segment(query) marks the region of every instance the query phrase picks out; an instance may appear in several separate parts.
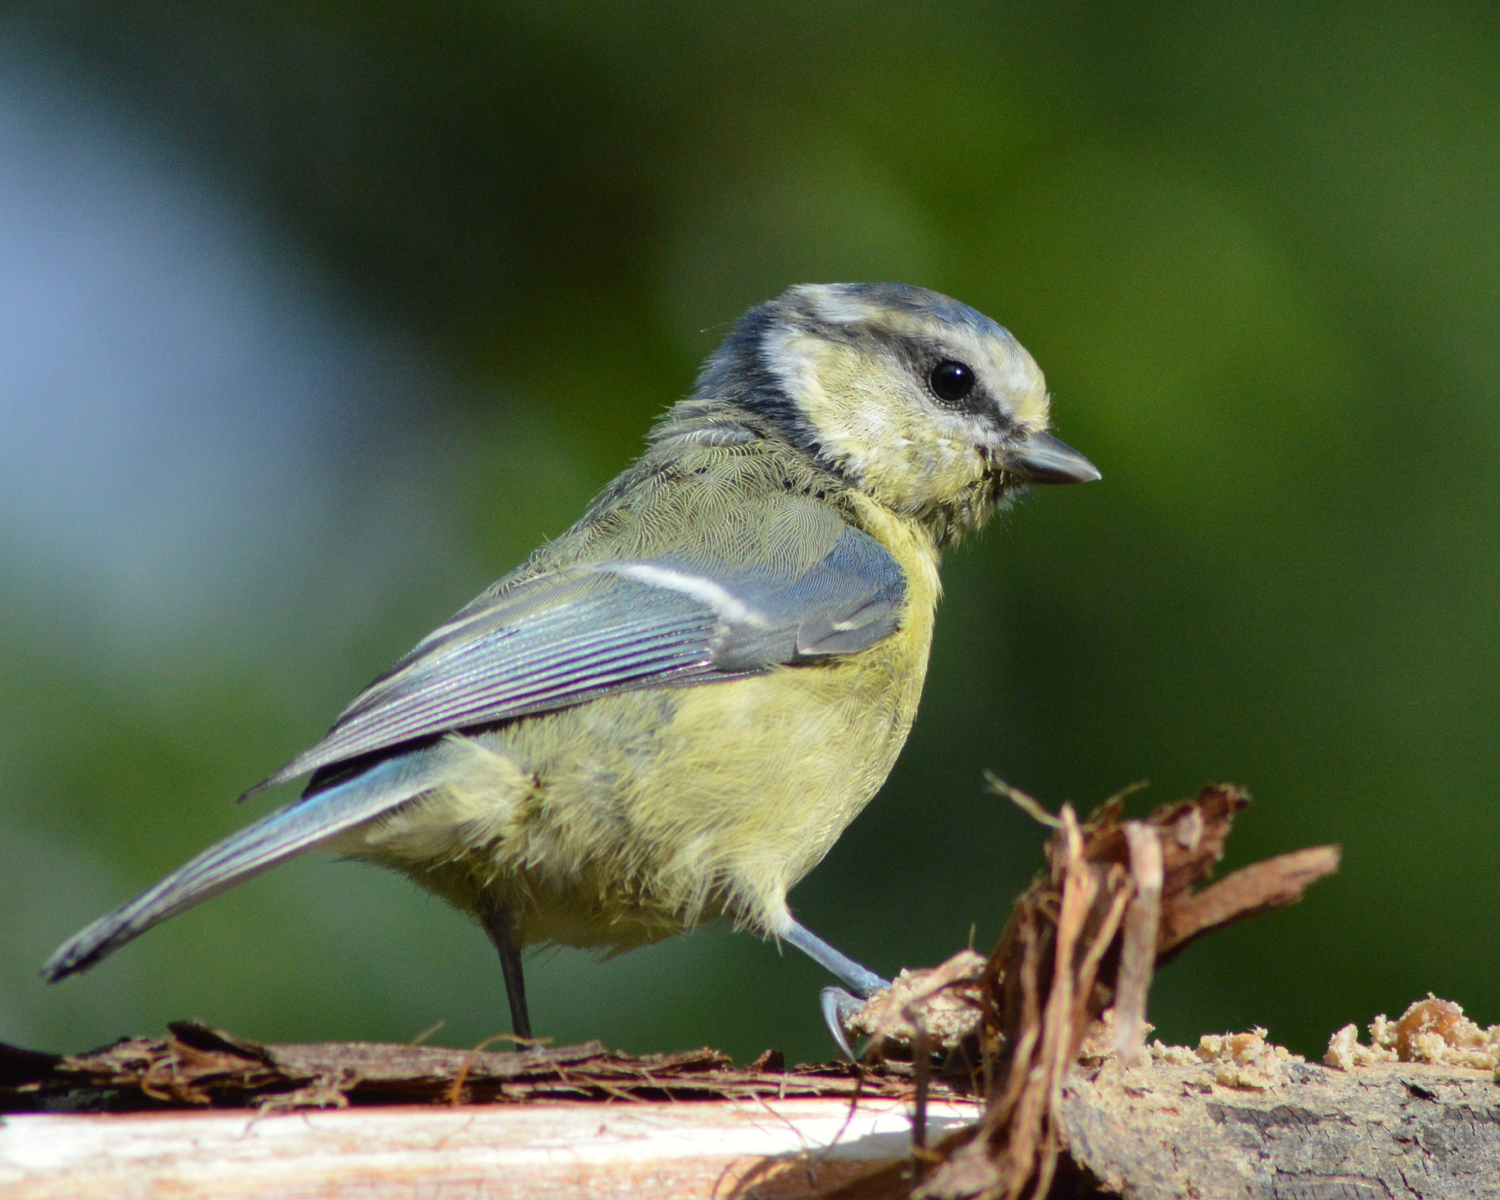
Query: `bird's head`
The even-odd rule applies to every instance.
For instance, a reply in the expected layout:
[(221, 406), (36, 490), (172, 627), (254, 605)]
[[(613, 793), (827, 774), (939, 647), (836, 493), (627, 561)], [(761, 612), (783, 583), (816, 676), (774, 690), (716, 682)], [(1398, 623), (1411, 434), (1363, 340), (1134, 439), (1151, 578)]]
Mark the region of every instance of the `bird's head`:
[(1086, 458), (1048, 434), (1049, 400), (1043, 375), (1030, 355), (1006, 329), (963, 303), (923, 288), (889, 283), (800, 285), (746, 313), (700, 374), (695, 395), (703, 400), (724, 401), (767, 418), (788, 441), (885, 506), (929, 525), (941, 543), (978, 527), (1012, 491), (1029, 483), (1083, 482), (1100, 478)]

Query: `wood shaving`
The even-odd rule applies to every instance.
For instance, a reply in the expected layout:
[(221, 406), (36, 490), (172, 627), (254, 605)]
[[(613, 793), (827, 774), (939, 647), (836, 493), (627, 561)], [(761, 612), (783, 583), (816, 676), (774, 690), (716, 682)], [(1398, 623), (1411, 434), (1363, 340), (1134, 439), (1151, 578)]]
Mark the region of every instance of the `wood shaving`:
[(1286, 1048), (1266, 1041), (1267, 1030), (1258, 1027), (1249, 1032), (1201, 1036), (1195, 1057), (1212, 1068), (1215, 1082), (1224, 1087), (1266, 1090), (1283, 1086), (1287, 1083), (1287, 1065), (1306, 1061), (1300, 1056), (1291, 1054)]
[(979, 995), (980, 982), (987, 962), (983, 956), (966, 949), (935, 968), (923, 970), (902, 969), (888, 990), (877, 995), (847, 1022), (849, 1032), (880, 1042), (913, 1045), (921, 1028), (933, 1048), (946, 1052), (957, 1048), (966, 1038), (975, 1035), (982, 1018)]
[(1359, 1044), (1357, 1026), (1348, 1024), (1331, 1037), (1323, 1062), (1343, 1070), (1387, 1062), (1415, 1062), (1493, 1070), (1500, 1069), (1500, 1025), (1483, 1028), (1464, 1016), (1462, 1007), (1451, 1001), (1440, 999), (1430, 993), (1426, 999), (1412, 1003), (1398, 1020), (1392, 1023), (1385, 1014), (1378, 1015), (1369, 1027), (1370, 1045)]

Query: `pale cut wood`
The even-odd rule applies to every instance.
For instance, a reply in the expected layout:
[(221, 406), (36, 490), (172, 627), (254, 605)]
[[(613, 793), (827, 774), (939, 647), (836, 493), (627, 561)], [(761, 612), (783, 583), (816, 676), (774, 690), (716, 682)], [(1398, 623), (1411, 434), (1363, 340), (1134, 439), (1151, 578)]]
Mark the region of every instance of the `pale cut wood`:
[[(24, 1114), (0, 1118), (0, 1195), (9, 1200), (129, 1200), (170, 1195), (175, 1200), (371, 1200), (458, 1197), (475, 1200), (647, 1197), (682, 1200), (750, 1194), (783, 1200), (809, 1197), (910, 1154), (910, 1106), (891, 1100), (818, 1100), (392, 1107), (262, 1114), (247, 1110), (116, 1115)], [(976, 1118), (975, 1106), (933, 1102), (927, 1108), (930, 1140)]]

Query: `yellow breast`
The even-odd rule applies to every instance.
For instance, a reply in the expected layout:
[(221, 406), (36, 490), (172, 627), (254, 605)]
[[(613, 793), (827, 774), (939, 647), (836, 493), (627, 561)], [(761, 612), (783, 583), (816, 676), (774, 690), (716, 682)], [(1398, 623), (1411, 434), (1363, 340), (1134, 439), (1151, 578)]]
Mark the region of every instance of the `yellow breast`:
[(674, 720), (662, 732), (656, 756), (633, 790), (631, 813), (652, 848), (651, 890), (688, 923), (723, 912), (763, 932), (781, 932), (789, 922), (785, 893), (817, 863), (884, 782), (911, 728), (925, 677), (939, 588), (937, 550), (922, 528), (861, 497), (861, 525), (891, 551), (908, 579), (905, 608), (898, 632), (865, 652), (821, 665), (779, 668), (769, 674), (681, 691)]
[(623, 949), (672, 935), (703, 920), (726, 915), (762, 933), (783, 933), (790, 922), (785, 893), (818, 862), (885, 780), (911, 728), (925, 675), (939, 590), (936, 548), (920, 526), (858, 496), (858, 522), (893, 554), (907, 578), (905, 606), (899, 630), (876, 646), (850, 657), (695, 687), (625, 692), (465, 738), (466, 763), (445, 788), (340, 845), (341, 851), (379, 858), (465, 909), (498, 900), (519, 913), (524, 941)]

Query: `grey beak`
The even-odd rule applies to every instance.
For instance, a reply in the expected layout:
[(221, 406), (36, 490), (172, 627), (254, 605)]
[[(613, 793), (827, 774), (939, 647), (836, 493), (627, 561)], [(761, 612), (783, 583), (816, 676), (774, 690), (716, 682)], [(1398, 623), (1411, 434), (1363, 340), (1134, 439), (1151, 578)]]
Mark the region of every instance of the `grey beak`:
[(1027, 482), (1037, 484), (1059, 484), (1088, 482), (1101, 480), (1101, 472), (1081, 454), (1050, 434), (1044, 432), (1031, 435), (1006, 459), (1006, 468)]

